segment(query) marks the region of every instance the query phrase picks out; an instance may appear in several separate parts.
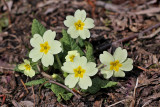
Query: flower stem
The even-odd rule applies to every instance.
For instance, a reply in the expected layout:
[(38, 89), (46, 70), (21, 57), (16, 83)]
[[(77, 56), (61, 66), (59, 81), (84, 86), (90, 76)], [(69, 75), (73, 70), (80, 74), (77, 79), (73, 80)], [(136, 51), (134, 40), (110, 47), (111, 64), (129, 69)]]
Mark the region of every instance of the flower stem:
[(62, 71), (62, 74), (63, 72), (62, 68), (61, 70), (62, 64), (59, 58), (58, 54), (55, 55), (55, 56), (59, 66), (61, 71)]
[(97, 68), (100, 69), (103, 65), (104, 67), (104, 64), (100, 64)]
[(79, 36), (76, 40), (77, 45), (79, 41)]

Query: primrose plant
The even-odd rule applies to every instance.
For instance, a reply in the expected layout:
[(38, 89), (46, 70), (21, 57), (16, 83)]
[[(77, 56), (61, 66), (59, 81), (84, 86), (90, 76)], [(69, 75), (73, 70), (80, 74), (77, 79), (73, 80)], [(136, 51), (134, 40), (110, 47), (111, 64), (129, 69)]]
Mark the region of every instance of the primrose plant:
[[(28, 81), (25, 85), (29, 86), (41, 84), (45, 87), (50, 89), (54, 92), (57, 97), (57, 100), (60, 101), (63, 99), (68, 101), (72, 96), (73, 94), (76, 95), (72, 90), (73, 88), (76, 90), (92, 94), (97, 92), (102, 88), (106, 88), (115, 86), (118, 82), (110, 81), (109, 82), (109, 78), (114, 77), (125, 77), (125, 73), (122, 71), (131, 71), (133, 68), (133, 61), (131, 58), (127, 58), (127, 50), (120, 47), (117, 48), (112, 56), (109, 52), (105, 51), (99, 57), (101, 64), (97, 67), (93, 53), (94, 49), (91, 43), (84, 40), (90, 37), (89, 29), (94, 28), (94, 20), (90, 18), (86, 18), (86, 14), (85, 10), (80, 10), (78, 9), (73, 16), (69, 15), (64, 22), (64, 25), (69, 29), (66, 31), (62, 30), (63, 37), (59, 40), (55, 40), (56, 36), (56, 32), (54, 31), (48, 30), (40, 23), (35, 19), (33, 20), (32, 27), (32, 38), (30, 39), (30, 43), (33, 48), (29, 53), (29, 60), (25, 59), (23, 63), (18, 65), (15, 70), (23, 73), (27, 76), (32, 77), (41, 73), (44, 78), (40, 78), (36, 80)], [(49, 72), (54, 74), (51, 76), (46, 72)], [(103, 75), (104, 79), (101, 79), (101, 74)], [(61, 71), (56, 73), (55, 71)], [(44, 74), (47, 75), (49, 76), (44, 76)], [(100, 73), (97, 72), (100, 71)]]

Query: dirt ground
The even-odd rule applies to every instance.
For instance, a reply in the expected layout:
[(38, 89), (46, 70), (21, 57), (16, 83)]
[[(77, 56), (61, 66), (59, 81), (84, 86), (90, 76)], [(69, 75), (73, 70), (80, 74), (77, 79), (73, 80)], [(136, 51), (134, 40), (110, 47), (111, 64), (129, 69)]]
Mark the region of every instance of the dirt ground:
[[(160, 107), (160, 4), (159, 0), (5, 0), (1, 0), (0, 3), (0, 64), (0, 104), (4, 107), (8, 107), (12, 106), (19, 107), (29, 107), (33, 106), (52, 107), (74, 106), (83, 107), (105, 107)], [(73, 96), (71, 100), (67, 101), (58, 102), (56, 96), (51, 90), (44, 88), (40, 91), (43, 96), (39, 97), (39, 85), (31, 87), (26, 87), (21, 83), (43, 77), (40, 74), (32, 78), (26, 77), (24, 74), (14, 71), (15, 65), (23, 62), (23, 59), (27, 58), (28, 51), (32, 48), (30, 44), (31, 32), (31, 27), (33, 19), (37, 19), (39, 21), (48, 29), (56, 31), (57, 35), (56, 39), (60, 39), (62, 37), (61, 30), (66, 28), (63, 23), (67, 15), (73, 15), (77, 9), (83, 9), (87, 12), (87, 16), (93, 18), (95, 22), (95, 27), (91, 31), (91, 38), (86, 40), (89, 41), (93, 44), (94, 49), (94, 53), (97, 63), (99, 63), (98, 56), (105, 50), (110, 52), (114, 52), (115, 48), (120, 46), (128, 50), (128, 57), (132, 58), (134, 62), (134, 68), (131, 72), (127, 72), (125, 78), (113, 78), (109, 79), (119, 82), (117, 86), (112, 88), (102, 89), (97, 93), (92, 95), (91, 94), (83, 95), (80, 101)], [(5, 20), (9, 23), (2, 27), (1, 21)], [(29, 92), (27, 94), (26, 88)]]

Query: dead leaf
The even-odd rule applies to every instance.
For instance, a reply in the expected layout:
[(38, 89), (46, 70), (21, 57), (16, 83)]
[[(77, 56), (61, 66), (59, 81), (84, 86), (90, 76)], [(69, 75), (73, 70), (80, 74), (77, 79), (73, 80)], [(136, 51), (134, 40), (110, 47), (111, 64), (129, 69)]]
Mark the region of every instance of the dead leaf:
[[(13, 1), (11, 0), (6, 2), (8, 6), (9, 10), (10, 12), (13, 4)], [(7, 9), (6, 5), (5, 7), (4, 5), (3, 10), (6, 11)]]
[(21, 101), (19, 104), (23, 107), (34, 107), (34, 103), (30, 101)]
[(102, 105), (102, 103), (103, 99), (99, 100), (101, 101), (95, 101), (93, 105), (93, 107), (101, 107)]

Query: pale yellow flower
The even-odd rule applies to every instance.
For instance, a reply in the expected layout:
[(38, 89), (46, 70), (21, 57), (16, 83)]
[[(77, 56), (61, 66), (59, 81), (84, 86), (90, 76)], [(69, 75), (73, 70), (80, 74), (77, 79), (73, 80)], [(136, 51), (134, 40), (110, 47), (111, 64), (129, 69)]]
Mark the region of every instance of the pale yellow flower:
[(70, 28), (67, 30), (68, 35), (69, 33), (71, 37), (74, 38), (78, 38), (79, 36), (83, 39), (89, 38), (90, 37), (90, 33), (88, 29), (90, 29), (94, 27), (95, 26), (94, 24), (94, 20), (90, 18), (86, 18), (86, 14), (85, 10), (79, 10), (79, 9), (75, 12), (74, 16), (69, 15), (68, 17), (67, 15), (65, 22), (64, 20), (64, 25)]
[(24, 73), (26, 76), (33, 77), (35, 75), (35, 71), (33, 70), (31, 64), (30, 66), (30, 61), (25, 59), (24, 62), (24, 63), (18, 65), (18, 69), (24, 71)]
[(102, 64), (106, 65), (106, 68), (105, 66), (102, 70), (101, 68), (101, 72), (107, 80), (109, 78), (112, 76), (117, 77), (124, 77), (125, 75), (126, 74), (122, 71), (131, 71), (133, 68), (133, 60), (131, 58), (127, 58), (127, 50), (125, 49), (120, 48), (122, 47), (118, 47), (115, 51), (113, 56), (109, 53), (105, 51), (104, 50), (103, 54), (100, 54), (100, 60)]
[(69, 62), (65, 62), (61, 68), (63, 71), (69, 73), (69, 74), (65, 79), (65, 85), (66, 85), (70, 86), (68, 87), (71, 88), (75, 87), (77, 83), (79, 83), (77, 84), (81, 87), (79, 88), (86, 89), (91, 86), (92, 86), (92, 82), (90, 76), (94, 76), (98, 71), (97, 67), (96, 69), (96, 64), (92, 62), (87, 62), (87, 61), (86, 57), (82, 56), (82, 57), (77, 56), (75, 57), (73, 62), (67, 61)]
[(51, 30), (47, 30), (44, 34), (42, 38), (39, 34), (35, 34), (31, 40), (30, 39), (31, 46), (35, 47), (30, 51), (29, 56), (31, 59), (32, 57), (32, 61), (35, 62), (39, 60), (40, 58), (42, 63), (45, 67), (47, 67), (50, 65), (53, 65), (54, 61), (54, 56), (52, 55), (60, 53), (62, 51), (61, 44), (59, 41), (55, 40), (54, 41), (56, 34), (53, 30), (53, 33)]
[(66, 61), (68, 61), (73, 62), (75, 57), (77, 56), (81, 56), (80, 55), (77, 50), (72, 50), (74, 51), (68, 51), (68, 55), (65, 57)]

